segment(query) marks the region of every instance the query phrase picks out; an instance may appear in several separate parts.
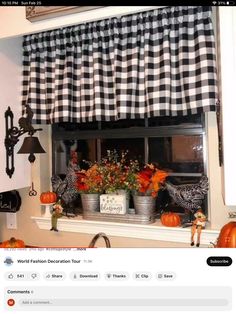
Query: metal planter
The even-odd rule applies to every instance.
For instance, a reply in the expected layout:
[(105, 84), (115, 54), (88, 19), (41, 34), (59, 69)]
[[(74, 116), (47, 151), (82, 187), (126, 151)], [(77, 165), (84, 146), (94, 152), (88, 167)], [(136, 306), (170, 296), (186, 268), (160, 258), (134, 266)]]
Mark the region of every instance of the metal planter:
[(100, 194), (81, 194), (82, 208), (83, 206), (83, 212), (99, 212), (100, 208), (99, 198)]
[(134, 195), (133, 197), (134, 201), (135, 213), (141, 215), (145, 215), (150, 216), (154, 215), (155, 208), (155, 204), (156, 198), (155, 198), (151, 196), (144, 196)]

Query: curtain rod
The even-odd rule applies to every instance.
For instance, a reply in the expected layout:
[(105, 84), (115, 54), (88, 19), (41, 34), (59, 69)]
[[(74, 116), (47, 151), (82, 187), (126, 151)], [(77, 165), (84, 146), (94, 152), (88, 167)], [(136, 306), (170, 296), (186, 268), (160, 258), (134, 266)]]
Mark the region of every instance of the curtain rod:
[[(52, 31), (58, 29), (62, 29), (64, 28), (82, 24), (90, 23), (92, 22), (104, 20), (111, 19), (115, 17), (120, 17), (137, 13), (149, 11), (164, 8), (169, 6), (142, 6), (144, 7), (139, 6), (133, 7), (138, 9), (134, 9), (134, 11), (128, 11), (120, 13), (111, 13), (107, 15), (103, 16), (99, 15), (95, 17), (90, 18), (91, 14), (92, 11), (87, 11), (90, 12), (90, 17), (86, 20), (82, 20), (69, 23), (66, 24), (61, 26), (55, 26), (48, 28), (43, 29), (41, 30), (37, 30), (30, 32), (29, 32), (22, 34), (22, 36), (26, 36), (28, 35), (35, 34), (43, 32)], [(115, 6), (106, 6), (108, 7), (104, 7), (94, 10), (93, 9), (93, 12), (97, 11), (101, 12), (105, 10), (105, 11), (109, 8), (115, 8)], [(67, 16), (71, 17), (71, 15), (84, 14), (87, 12), (80, 12), (80, 13), (63, 16), (58, 17), (57, 19), (65, 19), (69, 17)], [(45, 19), (44, 21), (41, 22), (45, 22)], [(121, 5), (120, 8), (122, 7)]]

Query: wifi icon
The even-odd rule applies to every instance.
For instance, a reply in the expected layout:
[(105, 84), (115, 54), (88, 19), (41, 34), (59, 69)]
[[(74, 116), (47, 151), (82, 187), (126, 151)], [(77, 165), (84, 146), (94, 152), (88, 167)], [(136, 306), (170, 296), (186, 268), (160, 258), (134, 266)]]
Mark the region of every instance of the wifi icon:
[(212, 4), (215, 5), (217, 4), (217, 1), (212, 1)]

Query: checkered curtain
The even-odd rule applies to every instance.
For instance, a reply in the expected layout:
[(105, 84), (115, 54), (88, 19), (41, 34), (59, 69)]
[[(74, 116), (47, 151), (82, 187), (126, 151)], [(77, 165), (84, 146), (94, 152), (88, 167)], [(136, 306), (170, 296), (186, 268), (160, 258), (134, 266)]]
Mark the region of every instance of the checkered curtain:
[(34, 112), (34, 123), (108, 121), (127, 119), (163, 116), (179, 116), (215, 110), (217, 94), (215, 49), (210, 7), (187, 7), (182, 6), (163, 8), (131, 15), (113, 18), (24, 36), (23, 45), (23, 105), (29, 104)]

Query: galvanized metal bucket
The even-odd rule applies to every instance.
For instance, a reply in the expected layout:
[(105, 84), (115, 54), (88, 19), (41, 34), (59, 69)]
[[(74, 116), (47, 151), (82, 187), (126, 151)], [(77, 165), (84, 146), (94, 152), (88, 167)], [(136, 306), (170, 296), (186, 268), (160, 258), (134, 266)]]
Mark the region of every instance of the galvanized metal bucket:
[(155, 208), (155, 204), (156, 198), (155, 198), (151, 196), (143, 196), (135, 195), (133, 196), (135, 212), (137, 214), (151, 216), (154, 214)]
[(100, 194), (81, 194), (81, 198), (83, 210), (84, 213), (89, 212), (99, 212), (100, 210), (99, 198)]

